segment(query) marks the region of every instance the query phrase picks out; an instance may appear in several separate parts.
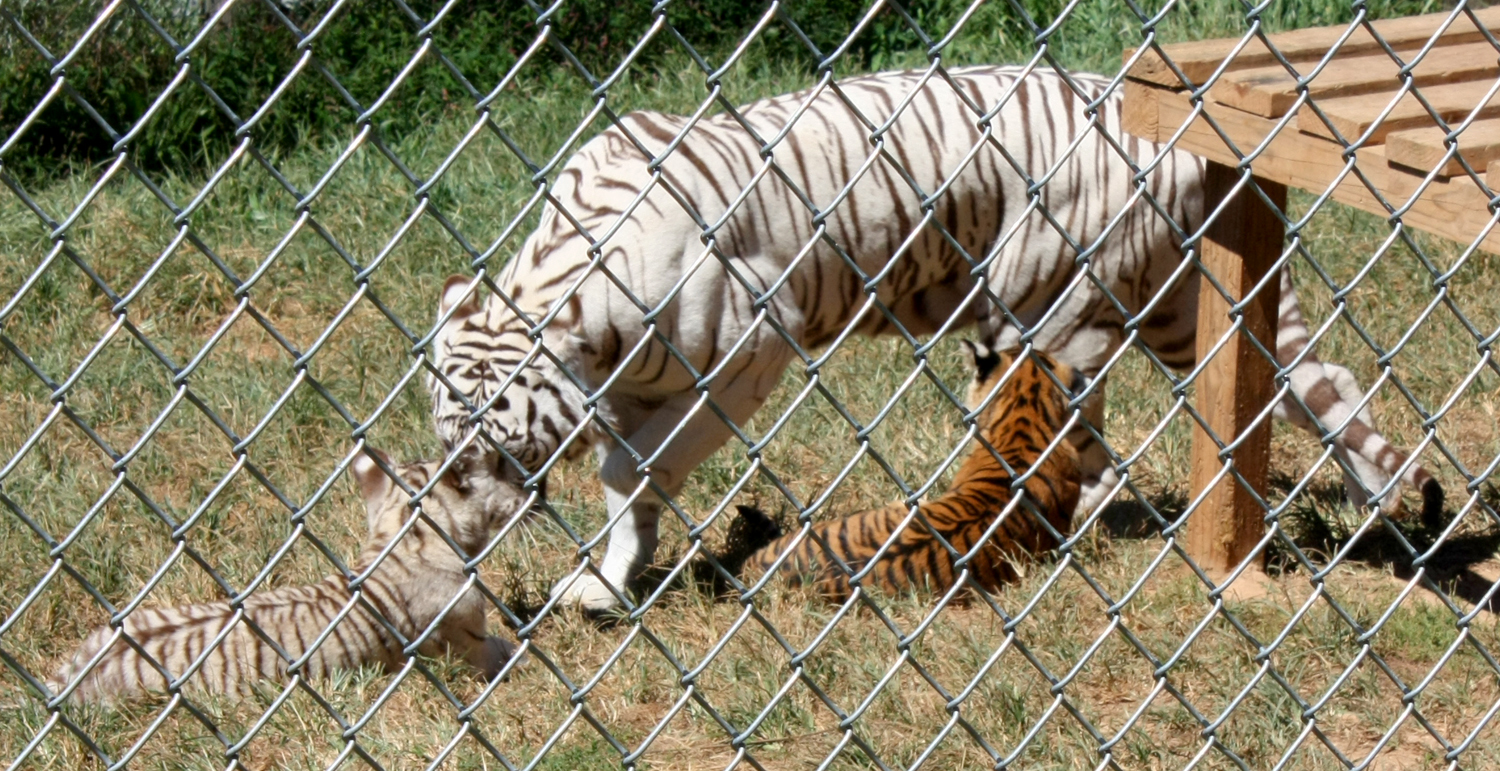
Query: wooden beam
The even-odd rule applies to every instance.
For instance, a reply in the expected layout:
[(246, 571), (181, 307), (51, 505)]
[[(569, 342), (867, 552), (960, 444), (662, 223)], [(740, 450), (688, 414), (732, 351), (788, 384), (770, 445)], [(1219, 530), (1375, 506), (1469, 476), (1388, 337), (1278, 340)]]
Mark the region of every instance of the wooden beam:
[[(1198, 410), (1213, 432), (1226, 445), (1244, 437), (1231, 456), (1236, 472), (1261, 495), (1265, 494), (1270, 452), (1270, 416), (1252, 428), (1251, 424), (1275, 395), (1274, 367), (1246, 337), (1254, 336), (1269, 351), (1275, 352), (1275, 336), (1280, 284), (1274, 279), (1261, 289), (1244, 309), (1242, 330), (1231, 332), (1236, 324), (1229, 314), (1231, 305), (1208, 280), (1200, 281), (1196, 350), (1201, 363), (1225, 335), (1231, 336), (1201, 371), (1195, 384)], [(1282, 223), (1249, 185), (1228, 198), (1240, 175), (1234, 169), (1211, 161), (1207, 166), (1205, 200), (1209, 206), (1220, 206), (1218, 216), (1207, 232), (1200, 251), (1201, 264), (1236, 302), (1248, 295), (1280, 256), (1284, 232)], [(1214, 482), (1223, 467), (1219, 446), (1195, 423), (1192, 447), (1191, 485), (1195, 499), (1203, 490), (1210, 490), (1187, 524), (1187, 553), (1210, 575), (1220, 579), (1243, 561), (1262, 536), (1264, 512), (1249, 491), (1229, 473)], [(1256, 182), (1278, 208), (1284, 211), (1287, 186), (1258, 178)]]
[[(1428, 110), (1428, 105), (1450, 124), (1457, 123), (1478, 109), (1478, 118), (1500, 115), (1500, 93), (1491, 98), (1489, 92), (1495, 85), (1493, 78), (1430, 86), (1420, 89), (1427, 106), (1410, 91), (1396, 100), (1394, 91), (1318, 100), (1317, 104), (1333, 126), (1350, 142), (1360, 137), (1384, 114), (1369, 141), (1378, 144), (1391, 132), (1437, 126)], [(1310, 109), (1301, 109), (1297, 117), (1297, 126), (1303, 132), (1332, 139), (1333, 135), (1327, 123)]]
[[(1446, 155), (1445, 133), (1434, 124), (1424, 128), (1390, 133), (1386, 138), (1387, 159), (1390, 163), (1403, 165), (1425, 174), (1433, 170)], [(1483, 171), (1495, 160), (1500, 158), (1500, 119), (1477, 120), (1458, 136), (1457, 140), (1460, 153), (1476, 171)], [(1449, 177), (1464, 172), (1456, 157), (1445, 162), (1439, 173)]]
[[(1278, 133), (1267, 150), (1253, 161), (1256, 175), (1320, 194), (1338, 179), (1333, 199), (1385, 218), (1389, 213), (1356, 175), (1343, 173), (1344, 163), (1336, 143), (1296, 131), (1290, 125)], [(1440, 179), (1424, 188), (1418, 201), (1402, 217), (1407, 225), (1468, 245), (1489, 225), (1488, 200), (1468, 176)], [(1423, 182), (1423, 175), (1389, 166), (1383, 144), (1359, 149), (1357, 156), (1360, 172), (1396, 206), (1404, 205)], [(1210, 103), (1208, 113), (1244, 153), (1258, 147), (1276, 126), (1275, 120)], [(1204, 120), (1196, 119), (1175, 147), (1233, 167), (1239, 160)], [(1190, 117), (1192, 108), (1185, 93), (1155, 87), (1158, 133), (1163, 139), (1170, 136)], [(1500, 228), (1490, 232), (1480, 247), (1500, 255)]]
[[(1297, 80), (1280, 63), (1271, 66), (1229, 71), (1210, 91), (1210, 99), (1265, 117), (1281, 117), (1298, 99)], [(1315, 100), (1381, 92), (1392, 93), (1400, 83), (1398, 63), (1383, 51), (1370, 54), (1337, 58), (1328, 63), (1308, 85), (1309, 94)], [(1423, 87), (1475, 80), (1486, 80), (1491, 84), (1500, 72), (1496, 48), (1487, 42), (1437, 47), (1428, 52), (1412, 72), (1415, 85)], [(1298, 63), (1296, 68), (1304, 77), (1313, 71), (1318, 62)]]
[[(1162, 47), (1168, 56), (1195, 85), (1201, 85), (1219, 66), (1239, 42), (1238, 38), (1170, 44)], [(1348, 25), (1340, 24), (1327, 27), (1301, 29), (1273, 35), (1277, 50), (1291, 62), (1322, 58), (1344, 33)], [(1450, 13), (1440, 13), (1377, 21), (1372, 25), (1394, 50), (1408, 50), (1423, 47)], [(1129, 77), (1179, 89), (1185, 86), (1154, 50), (1148, 50), (1128, 72)], [(1279, 63), (1260, 39), (1256, 38), (1248, 43), (1231, 64), (1231, 69), (1272, 66)], [(1462, 13), (1446, 30), (1439, 44), (1446, 46), (1483, 41), (1485, 36)], [(1341, 56), (1371, 53), (1381, 50), (1379, 43), (1364, 28), (1358, 28), (1338, 50)], [(1488, 30), (1500, 30), (1500, 6), (1473, 11), (1475, 15)], [(1124, 61), (1128, 62), (1137, 49), (1126, 49)]]
[(1139, 138), (1154, 142), (1159, 142), (1165, 139), (1160, 133), (1158, 95), (1171, 92), (1138, 81), (1127, 79), (1124, 84), (1122, 115), (1122, 125), (1125, 131)]

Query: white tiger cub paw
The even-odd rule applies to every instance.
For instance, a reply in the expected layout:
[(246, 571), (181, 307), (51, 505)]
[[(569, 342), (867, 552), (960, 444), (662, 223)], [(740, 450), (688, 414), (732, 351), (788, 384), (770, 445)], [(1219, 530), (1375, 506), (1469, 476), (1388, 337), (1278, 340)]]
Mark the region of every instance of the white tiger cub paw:
[[(482, 673), (485, 681), (491, 681), (498, 676), (507, 663), (517, 656), (517, 646), (509, 641), (491, 634), (484, 639), (479, 655), (480, 659), (478, 666)], [(525, 654), (521, 653), (522, 659), (516, 662), (516, 667), (526, 662)]]
[(566, 577), (558, 581), (552, 588), (549, 596), (559, 599), (559, 605), (566, 607), (575, 607), (590, 615), (602, 614), (623, 607), (622, 603), (599, 578), (590, 573), (584, 573), (572, 579)]

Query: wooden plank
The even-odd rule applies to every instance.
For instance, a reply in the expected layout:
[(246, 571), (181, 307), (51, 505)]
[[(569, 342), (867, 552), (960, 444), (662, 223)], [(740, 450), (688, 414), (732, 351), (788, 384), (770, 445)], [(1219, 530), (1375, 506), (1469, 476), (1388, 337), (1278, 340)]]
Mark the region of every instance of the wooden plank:
[(1485, 177), (1486, 185), (1493, 191), (1500, 192), (1500, 163), (1491, 163), (1485, 172)]
[[(1170, 44), (1161, 48), (1195, 85), (1205, 82), (1238, 42), (1238, 38)], [(1429, 40), (1449, 14), (1444, 12), (1373, 22), (1373, 26), (1387, 43), (1397, 50), (1419, 48)], [(1348, 25), (1302, 29), (1270, 36), (1278, 50), (1288, 59), (1294, 61), (1320, 58), (1337, 42)], [(1129, 77), (1171, 87), (1185, 87), (1156, 51), (1149, 49), (1128, 72)], [(1453, 45), (1483, 41), (1483, 35), (1464, 14), (1459, 16), (1446, 30), (1440, 45)], [(1249, 43), (1234, 60), (1233, 69), (1274, 65), (1277, 61), (1258, 38)], [(1380, 50), (1378, 42), (1361, 27), (1353, 33), (1340, 49), (1342, 55), (1364, 54)], [(1490, 30), (1500, 30), (1500, 6), (1474, 11), (1480, 23)], [(1128, 62), (1137, 49), (1126, 50), (1124, 60)]]
[(1159, 107), (1157, 103), (1157, 94), (1164, 90), (1140, 82), (1127, 79), (1124, 85), (1122, 116), (1123, 129), (1133, 135), (1153, 141), (1161, 141), (1159, 134)]
[[(1188, 522), (1186, 551), (1214, 579), (1223, 577), (1246, 559), (1263, 534), (1263, 511), (1251, 489), (1264, 496), (1269, 466), (1271, 418), (1268, 411), (1259, 423), (1253, 423), (1275, 396), (1275, 367), (1246, 337), (1253, 336), (1268, 350), (1274, 351), (1279, 292), (1278, 281), (1267, 282), (1243, 308), (1243, 327), (1236, 331), (1228, 300), (1207, 279), (1200, 282), (1196, 347), (1199, 362), (1206, 362), (1195, 383), (1198, 410), (1218, 441), (1226, 445), (1241, 440), (1230, 457), (1241, 482), (1232, 473), (1216, 479), (1225, 465), (1219, 444), (1195, 421), (1192, 444), (1191, 481), (1194, 499), (1208, 491)], [(1229, 196), (1240, 175), (1233, 169), (1210, 161), (1206, 170), (1205, 203), (1222, 208), (1203, 239), (1200, 257), (1203, 266), (1234, 301), (1244, 299), (1273, 267), (1281, 252), (1284, 231), (1280, 219), (1248, 186)], [(1288, 188), (1278, 182), (1256, 180), (1276, 206), (1284, 211)], [(1226, 334), (1228, 340), (1209, 358)]]
[[(1333, 195), (1335, 200), (1384, 217), (1389, 213), (1353, 174), (1342, 175), (1344, 164), (1337, 144), (1289, 129), (1281, 131), (1254, 163), (1256, 174), (1277, 182), (1322, 194), (1335, 179), (1342, 178)], [(1486, 198), (1468, 177), (1455, 177), (1450, 180), (1438, 180), (1426, 187), (1418, 201), (1402, 216), (1405, 224), (1467, 245), (1475, 240), (1489, 221)], [(1423, 176), (1389, 166), (1383, 144), (1357, 151), (1361, 172), (1396, 205), (1404, 204), (1422, 182)], [(1208, 111), (1244, 153), (1259, 145), (1276, 125), (1276, 121), (1210, 103)], [(1238, 159), (1206, 122), (1198, 118), (1186, 130), (1176, 148), (1222, 163), (1236, 164)], [(1159, 88), (1156, 93), (1159, 132), (1168, 137), (1186, 122), (1192, 110), (1185, 93)], [(1487, 251), (1500, 255), (1500, 232), (1491, 232), (1481, 246)]]
[[(1468, 116), (1477, 105), (1484, 105), (1479, 113), (1481, 118), (1500, 114), (1500, 93), (1489, 96), (1496, 82), (1490, 81), (1472, 81), (1427, 87), (1420, 90), (1431, 108), (1449, 122), (1460, 121)], [(1347, 141), (1352, 141), (1369, 129), (1394, 98), (1394, 93), (1376, 93), (1349, 97), (1320, 100), (1317, 105)], [(1411, 93), (1406, 93), (1383, 119), (1373, 133), (1370, 142), (1382, 143), (1386, 135), (1394, 131), (1436, 126), (1426, 107)], [(1327, 124), (1311, 109), (1302, 109), (1297, 117), (1297, 126), (1301, 131), (1331, 139), (1334, 135)]]
[[(1297, 81), (1282, 65), (1230, 71), (1210, 90), (1210, 97), (1218, 102), (1267, 117), (1283, 116), (1298, 98)], [(1308, 86), (1310, 96), (1321, 104), (1324, 99), (1395, 90), (1399, 85), (1399, 67), (1389, 55), (1382, 51), (1371, 55), (1336, 58), (1323, 68)], [(1411, 72), (1418, 87), (1484, 79), (1493, 82), (1500, 73), (1500, 53), (1488, 42), (1438, 47), (1430, 51)], [(1304, 76), (1313, 70), (1316, 62), (1297, 68)]]
[[(1446, 153), (1444, 143), (1445, 133), (1435, 125), (1424, 128), (1389, 133), (1386, 138), (1386, 154), (1388, 162), (1404, 166), (1424, 174), (1433, 170), (1443, 159)], [(1475, 121), (1458, 136), (1459, 152), (1475, 171), (1484, 171), (1494, 161), (1500, 158), (1500, 119)], [(1443, 162), (1440, 174), (1450, 176), (1465, 173), (1456, 157)]]

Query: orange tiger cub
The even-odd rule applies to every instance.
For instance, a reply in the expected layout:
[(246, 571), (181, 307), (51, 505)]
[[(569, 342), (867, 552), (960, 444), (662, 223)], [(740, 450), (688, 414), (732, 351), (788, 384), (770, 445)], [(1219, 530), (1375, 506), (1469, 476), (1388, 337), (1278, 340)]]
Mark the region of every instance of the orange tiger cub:
[[(976, 422), (983, 435), (1018, 476), (1032, 468), (1066, 422), (1068, 398), (1035, 362), (1044, 361), (1059, 381), (1077, 393), (1083, 384), (1072, 369), (1036, 351), (1023, 359)], [(949, 490), (939, 498), (919, 504), (922, 515), (961, 555), (973, 549), (1012, 499), (1013, 476), (981, 445), (962, 463)], [(938, 591), (949, 590), (959, 578), (953, 557), (919, 521), (913, 519), (860, 584), (893, 591), (925, 587)], [(1013, 508), (981, 549), (964, 566), (986, 590), (1016, 579), (1015, 562), (1058, 545), (1023, 503)], [(863, 569), (909, 513), (908, 505), (898, 503), (815, 524), (811, 527), (854, 572)], [(1079, 496), (1081, 475), (1072, 444), (1058, 441), (1025, 486), (1029, 498), (1055, 530), (1066, 535), (1071, 529), (1071, 516)], [(821, 594), (841, 600), (850, 594), (848, 576), (809, 533), (797, 542), (779, 570), (795, 583), (810, 582)], [(1018, 351), (991, 352), (965, 340), (976, 367), (976, 377), (969, 390), (968, 405), (974, 409), (1014, 364)], [(750, 556), (746, 576), (761, 577), (799, 535), (790, 532)]]
[[(294, 661), (304, 655), (332, 624), (333, 628), (309, 656), (301, 671), (313, 679), (371, 662), (396, 667), (403, 661), (400, 643), (384, 624), (358, 602), (335, 624), (352, 597), (344, 576), (333, 575), (316, 584), (252, 594), (242, 605), (245, 617), (224, 633), (237, 614), (226, 602), (133, 610), (123, 623), (125, 632), (175, 680), (202, 658), (201, 666), (182, 684), (187, 689), (236, 695), (245, 693), (256, 679), (286, 680), (289, 661), (244, 622), (252, 621)], [(513, 644), (485, 633), (485, 602), (477, 589), (467, 587), (463, 561), (426, 520), (418, 519), (361, 585), (364, 599), (408, 640), (416, 639), (448, 607), (447, 613), (420, 651), (428, 656), (448, 648), (492, 679), (513, 654)], [(461, 457), (421, 501), (422, 510), (469, 555), (477, 554), (526, 500), (520, 491), (498, 476), (498, 464)], [(55, 694), (79, 679), (71, 698), (86, 702), (110, 702), (168, 688), (168, 677), (108, 626), (95, 630), (47, 685)], [(352, 569), (357, 575), (368, 569), (414, 513), (408, 495), (368, 457), (360, 453), (350, 466), (366, 504), (370, 535)], [(434, 462), (394, 465), (377, 452), (413, 491), (427, 487), (440, 464)], [(222, 641), (204, 658), (204, 651), (222, 636)], [(110, 646), (96, 664), (88, 666), (105, 646)]]

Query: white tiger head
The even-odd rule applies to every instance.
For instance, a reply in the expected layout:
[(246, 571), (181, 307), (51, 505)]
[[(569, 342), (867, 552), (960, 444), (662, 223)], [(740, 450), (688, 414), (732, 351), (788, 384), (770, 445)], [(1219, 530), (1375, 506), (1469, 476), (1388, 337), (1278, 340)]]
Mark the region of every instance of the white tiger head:
[[(465, 276), (451, 276), (445, 284), (437, 317), (453, 312), (433, 340), (434, 364), (447, 380), (448, 384), (429, 373), (427, 379), (432, 395), (434, 422), (439, 435), (449, 450), (461, 443), (473, 424), (473, 413), (464, 400), (480, 412), (479, 419), (488, 435), (533, 473), (555, 454), (584, 417), (583, 394), (545, 353), (539, 352), (530, 364), (515, 373), (535, 346), (525, 322), (501, 300), (492, 296), (481, 302)], [(568, 459), (587, 451), (589, 444), (580, 437), (563, 449)], [(506, 385), (513, 372), (517, 377)]]

